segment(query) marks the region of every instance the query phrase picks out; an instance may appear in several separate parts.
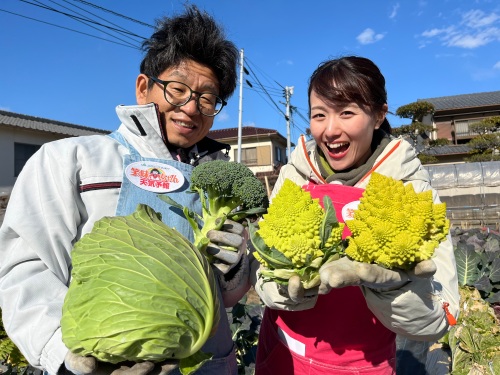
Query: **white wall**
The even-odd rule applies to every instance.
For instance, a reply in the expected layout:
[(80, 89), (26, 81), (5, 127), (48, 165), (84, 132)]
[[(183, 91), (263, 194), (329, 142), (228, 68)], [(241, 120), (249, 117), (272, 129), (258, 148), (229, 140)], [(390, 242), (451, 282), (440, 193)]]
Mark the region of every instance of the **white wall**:
[(59, 134), (55, 134), (44, 132), (35, 131), (27, 129), (5, 126), (0, 126), (0, 194), (4, 191), (10, 192), (10, 191), (16, 180), (14, 176), (14, 143), (21, 143), (39, 145), (58, 139), (65, 138), (66, 136)]

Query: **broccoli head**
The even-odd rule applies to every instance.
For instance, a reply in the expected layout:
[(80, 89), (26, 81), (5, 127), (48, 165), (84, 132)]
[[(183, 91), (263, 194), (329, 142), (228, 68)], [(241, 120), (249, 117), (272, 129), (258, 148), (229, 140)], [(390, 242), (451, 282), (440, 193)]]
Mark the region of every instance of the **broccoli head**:
[(219, 230), (227, 218), (237, 221), (241, 221), (249, 215), (257, 215), (265, 212), (268, 205), (268, 198), (266, 190), (262, 183), (246, 165), (240, 163), (217, 160), (213, 160), (198, 165), (192, 170), (190, 191), (199, 195), (202, 206), (202, 216), (198, 215), (185, 207), (181, 207), (166, 196), (160, 196), (160, 198), (177, 207), (182, 209), (194, 232), (194, 243), (200, 250), (204, 250), (209, 241), (206, 237), (207, 232), (213, 229)]

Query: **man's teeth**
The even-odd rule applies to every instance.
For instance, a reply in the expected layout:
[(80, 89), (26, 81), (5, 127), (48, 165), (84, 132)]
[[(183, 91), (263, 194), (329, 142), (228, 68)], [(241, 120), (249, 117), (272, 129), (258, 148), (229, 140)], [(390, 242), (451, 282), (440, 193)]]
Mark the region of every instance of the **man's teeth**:
[(194, 126), (181, 121), (177, 121), (177, 124), (180, 126), (188, 128), (194, 128)]
[(339, 143), (327, 144), (327, 147), (331, 149), (335, 149), (348, 145), (348, 142), (342, 142), (344, 143)]

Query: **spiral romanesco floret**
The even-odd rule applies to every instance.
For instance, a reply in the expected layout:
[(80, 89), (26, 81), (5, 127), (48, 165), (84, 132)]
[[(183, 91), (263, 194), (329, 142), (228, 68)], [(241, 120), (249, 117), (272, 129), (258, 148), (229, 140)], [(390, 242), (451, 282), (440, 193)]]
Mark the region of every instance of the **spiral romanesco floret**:
[(431, 258), (436, 247), (446, 238), (449, 228), (449, 222), (446, 218), (446, 207), (444, 203), (433, 203), (432, 190), (416, 193), (411, 184), (405, 185), (401, 182), (374, 172), (354, 214), (354, 219), (345, 221), (352, 234), (348, 239), (349, 244), (345, 251), (346, 255), (355, 260), (367, 263), (376, 263), (388, 268), (399, 268), (406, 269), (410, 268), (420, 261)]
[[(331, 257), (332, 251), (336, 251), (342, 240), (342, 232), (345, 224), (338, 223), (330, 200), (329, 211), (320, 206), (319, 199), (312, 199), (311, 194), (286, 178), (281, 188), (270, 204), (267, 212), (259, 223), (259, 229), (250, 234), (257, 250), (253, 255), (268, 269), (261, 272), (266, 277), (286, 283), (290, 276), (296, 274), (301, 276), (304, 287), (312, 287), (319, 284), (318, 268)], [(257, 237), (263, 241), (262, 247), (253, 240)]]

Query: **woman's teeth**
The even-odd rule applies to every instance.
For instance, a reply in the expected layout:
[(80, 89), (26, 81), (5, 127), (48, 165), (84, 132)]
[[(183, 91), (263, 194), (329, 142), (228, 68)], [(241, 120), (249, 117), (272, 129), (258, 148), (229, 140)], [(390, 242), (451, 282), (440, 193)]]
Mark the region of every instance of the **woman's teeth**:
[(346, 146), (350, 143), (346, 142), (341, 142), (343, 143), (338, 143), (328, 144), (327, 142), (327, 147), (334, 150), (340, 148), (344, 146)]

